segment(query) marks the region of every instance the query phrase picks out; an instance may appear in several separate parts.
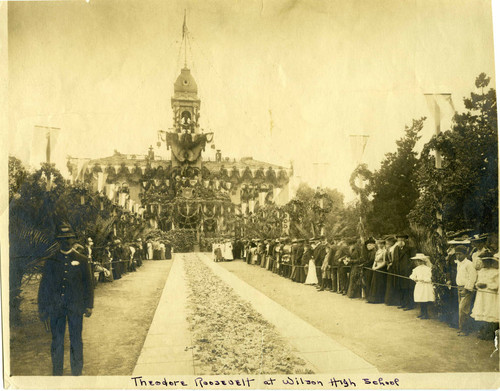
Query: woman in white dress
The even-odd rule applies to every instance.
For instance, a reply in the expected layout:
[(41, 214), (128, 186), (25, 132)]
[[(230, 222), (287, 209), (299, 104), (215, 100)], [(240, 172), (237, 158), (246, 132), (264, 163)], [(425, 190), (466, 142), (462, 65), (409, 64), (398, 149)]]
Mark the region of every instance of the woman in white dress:
[(317, 285), (318, 281), (316, 267), (311, 247), (310, 247), (309, 243), (307, 243), (304, 249), (303, 262), (304, 264), (307, 260), (308, 262), (308, 268), (306, 280), (303, 284), (310, 285)]
[(493, 339), (494, 332), (497, 327), (499, 320), (498, 282), (498, 258), (488, 251), (480, 255), (480, 259), (483, 267), (478, 272), (476, 284), (477, 292), (473, 310), (471, 316), (474, 320), (488, 323), (480, 330), (479, 338), (484, 339)]
[(231, 242), (230, 241), (226, 241), (224, 245), (224, 249), (223, 256), (226, 261), (234, 260), (233, 259), (233, 250), (232, 252), (233, 247)]
[(148, 260), (152, 260), (153, 258), (153, 245), (151, 241), (148, 241), (147, 244), (147, 252)]

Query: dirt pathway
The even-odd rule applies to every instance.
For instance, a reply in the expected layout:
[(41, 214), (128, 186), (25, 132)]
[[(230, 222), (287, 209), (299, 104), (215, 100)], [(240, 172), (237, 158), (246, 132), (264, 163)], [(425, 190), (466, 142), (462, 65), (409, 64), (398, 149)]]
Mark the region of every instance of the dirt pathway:
[[(172, 264), (172, 259), (162, 261), (148, 261), (136, 272), (127, 274), (123, 278), (112, 283), (102, 283), (97, 286), (95, 293), (94, 311), (90, 318), (84, 318), (83, 338), (84, 346), (84, 376), (109, 375), (131, 375), (149, 328)], [(25, 287), (23, 293), (23, 326), (11, 332), (11, 375), (51, 375), (52, 371), (50, 355), (50, 347), (51, 337), (37, 317), (37, 300), (38, 280)], [(66, 331), (64, 375), (70, 375), (69, 352), (69, 337)]]
[(314, 287), (296, 283), (256, 266), (249, 265), (241, 261), (234, 261), (219, 264), (292, 312), (348, 348), (375, 366), (382, 372), (388, 373), (403, 372), (413, 373), (422, 372), (471, 372), (498, 371), (498, 355), (490, 356), (494, 348), (492, 341), (482, 341), (473, 336), (465, 337), (458, 337), (455, 330), (436, 320), (421, 320), (416, 318), (417, 310), (406, 312), (380, 304), (369, 304), (360, 299), (352, 299), (330, 292), (317, 292)]

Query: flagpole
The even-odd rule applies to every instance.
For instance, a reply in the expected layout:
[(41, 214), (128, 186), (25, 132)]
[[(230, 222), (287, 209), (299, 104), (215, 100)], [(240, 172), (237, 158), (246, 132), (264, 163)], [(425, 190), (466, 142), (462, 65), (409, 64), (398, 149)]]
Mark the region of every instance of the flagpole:
[[(51, 131), (60, 130), (60, 128), (44, 126), (39, 125), (35, 125), (35, 128), (38, 128), (42, 130), (46, 131), (46, 137), (47, 141), (46, 150), (46, 162), (49, 166), (50, 165), (51, 161)], [(48, 182), (47, 186), (47, 190), (51, 190), (51, 175), (49, 171), (47, 180)]]
[[(434, 111), (434, 116), (435, 136), (439, 136), (441, 133), (441, 109), (436, 99), (437, 96), (443, 96), (448, 97), (449, 102), (454, 110), (453, 104), (451, 98), (451, 93), (424, 93), (424, 97), (431, 97), (433, 100), (433, 107), (428, 107)], [(439, 237), (443, 238), (444, 234), (443, 211), (442, 182), (441, 175), (437, 175), (437, 188), (438, 192), (437, 197), (437, 208), (436, 212), (437, 226), (436, 231)], [(442, 158), (441, 153), (437, 148), (435, 151), (435, 167), (438, 171), (442, 169)]]
[(187, 41), (186, 43), (187, 37), (187, 33), (186, 14), (186, 8), (184, 11), (184, 16), (183, 29), (182, 33), (185, 50), (185, 55), (184, 68), (188, 67), (187, 66)]
[[(348, 136), (353, 140), (358, 142), (355, 144), (361, 143), (359, 151), (356, 147), (352, 151), (354, 155), (355, 167), (356, 170), (363, 162), (363, 158), (366, 146), (368, 141), (369, 135), (365, 135), (361, 134), (361, 135), (352, 134)], [(359, 194), (360, 211), (359, 222), (359, 232), (360, 238), (363, 243), (365, 234), (365, 226), (363, 213), (364, 207), (364, 201), (361, 192)], [(352, 148), (354, 143), (351, 143)]]

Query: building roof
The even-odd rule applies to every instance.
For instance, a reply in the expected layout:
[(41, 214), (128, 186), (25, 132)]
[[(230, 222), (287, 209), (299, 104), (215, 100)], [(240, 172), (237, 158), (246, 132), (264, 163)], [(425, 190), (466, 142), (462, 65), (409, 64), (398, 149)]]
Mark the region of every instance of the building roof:
[(287, 168), (282, 166), (277, 165), (266, 162), (255, 160), (251, 157), (242, 157), (241, 159), (237, 159), (223, 158), (220, 162), (214, 161), (210, 161), (204, 160), (202, 165), (211, 171), (211, 172), (218, 171), (223, 167), (229, 170), (234, 168), (238, 169), (243, 169), (248, 167), (250, 169), (259, 169), (261, 168), (265, 170), (271, 168), (275, 170), (280, 170), (282, 169), (287, 170)]
[[(70, 157), (68, 160), (68, 166), (71, 171), (76, 170), (80, 172), (74, 174), (80, 175), (81, 171), (90, 172), (98, 167), (105, 172), (107, 168), (112, 167), (117, 173), (123, 165), (129, 172), (134, 172), (136, 166), (144, 173), (148, 165), (155, 169), (159, 167), (166, 169), (171, 166), (171, 160), (164, 159), (157, 157), (153, 160), (148, 159), (148, 155), (122, 154), (115, 150), (115, 153), (111, 156), (97, 159), (79, 158), (74, 158)], [(203, 160), (202, 166), (212, 173), (220, 172), (223, 167), (229, 172), (236, 170), (242, 174), (244, 170), (248, 168), (253, 173), (260, 171), (266, 172), (270, 169), (276, 173), (284, 170), (289, 177), (292, 173), (293, 169), (261, 161), (255, 160), (251, 157), (244, 157), (240, 159), (235, 159), (225, 158), (218, 162), (211, 160)]]
[(191, 74), (190, 70), (187, 68), (183, 68), (180, 74), (176, 80), (174, 84), (174, 98), (181, 94), (183, 95), (187, 93), (196, 95), (198, 91), (196, 82)]

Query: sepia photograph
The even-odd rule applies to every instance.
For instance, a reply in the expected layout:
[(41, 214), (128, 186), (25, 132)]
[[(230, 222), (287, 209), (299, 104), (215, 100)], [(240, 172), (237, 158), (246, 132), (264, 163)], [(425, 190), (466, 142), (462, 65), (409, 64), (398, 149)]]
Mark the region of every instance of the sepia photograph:
[(15, 389), (494, 389), (500, 388), (499, 363), (498, 133), (492, 2), (488, 0), (238, 0), (60, 0), (0, 2), (0, 17), (5, 85), (5, 163), (1, 255), (4, 388)]

